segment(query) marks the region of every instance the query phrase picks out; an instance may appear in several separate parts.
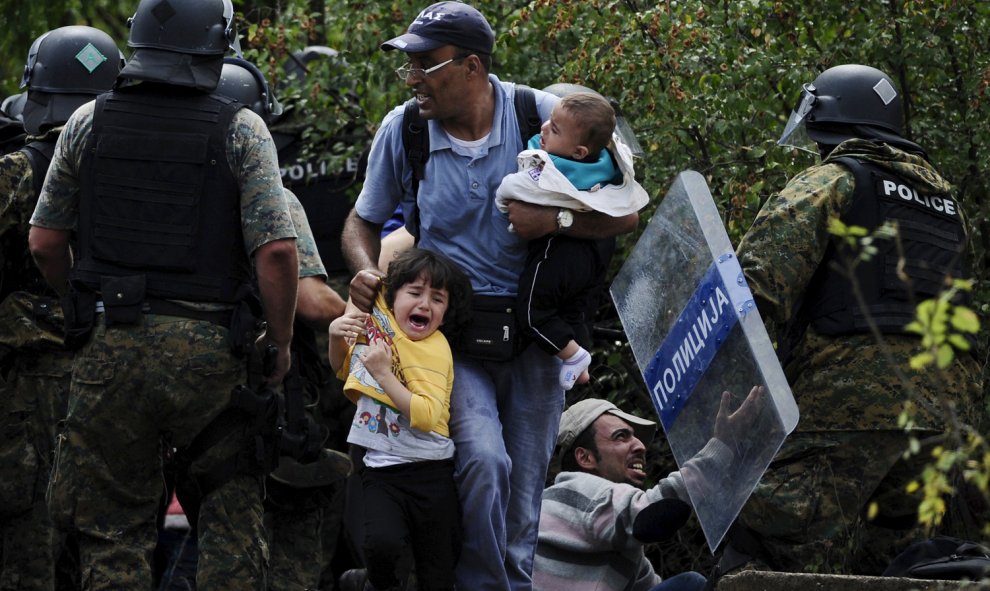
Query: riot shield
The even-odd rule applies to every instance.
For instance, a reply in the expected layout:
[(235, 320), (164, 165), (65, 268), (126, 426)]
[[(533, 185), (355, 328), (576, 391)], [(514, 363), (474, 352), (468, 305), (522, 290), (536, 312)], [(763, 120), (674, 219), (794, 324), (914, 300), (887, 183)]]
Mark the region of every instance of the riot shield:
[[(797, 424), (798, 410), (705, 180), (695, 171), (680, 173), (609, 289), (634, 354), (712, 553), (717, 548), (786, 437)], [(692, 461), (712, 438), (724, 390), (732, 394), (730, 406), (735, 410), (755, 385), (764, 388), (743, 432), (723, 442), (732, 453), (728, 469), (718, 462)]]

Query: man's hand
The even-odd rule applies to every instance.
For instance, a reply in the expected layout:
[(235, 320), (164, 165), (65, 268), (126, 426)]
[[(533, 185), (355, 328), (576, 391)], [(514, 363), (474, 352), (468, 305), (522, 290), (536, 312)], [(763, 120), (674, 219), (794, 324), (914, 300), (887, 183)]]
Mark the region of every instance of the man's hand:
[(536, 205), (516, 200), (509, 200), (507, 204), (509, 220), (516, 234), (523, 240), (531, 240), (557, 231), (557, 214), (560, 208)]
[(356, 209), (352, 209), (345, 222), (340, 241), (343, 255), (349, 269), (356, 273), (350, 284), (349, 295), (351, 302), (364, 312), (370, 312), (382, 273), (377, 267), (381, 251), (381, 240), (380, 236), (382, 224), (375, 224), (361, 218), (357, 213)]
[(382, 280), (382, 276), (381, 272), (373, 269), (365, 269), (358, 272), (352, 279), (350, 283), (349, 296), (352, 303), (359, 309), (364, 312), (370, 312)]
[(272, 366), (263, 368), (266, 372), (270, 370), (272, 371), (263, 376), (266, 384), (270, 386), (276, 386), (282, 383), (285, 377), (288, 373), (291, 365), (291, 351), (289, 347), (279, 347), (263, 335), (258, 340), (256, 346), (260, 351), (264, 351), (270, 347), (275, 353), (274, 362)]
[(754, 386), (738, 409), (730, 414), (731, 393), (727, 391), (723, 392), (714, 427), (714, 437), (736, 450), (740, 441), (744, 438), (746, 433), (751, 430), (756, 420), (765, 405), (765, 388), (761, 386)]

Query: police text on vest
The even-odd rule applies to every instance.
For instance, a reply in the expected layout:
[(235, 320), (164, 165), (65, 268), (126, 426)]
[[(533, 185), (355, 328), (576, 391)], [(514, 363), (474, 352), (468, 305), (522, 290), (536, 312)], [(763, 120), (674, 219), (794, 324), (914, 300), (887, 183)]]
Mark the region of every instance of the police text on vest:
[(913, 202), (938, 212), (953, 216), (957, 215), (957, 211), (956, 206), (953, 200), (946, 197), (936, 196), (921, 195), (914, 189), (906, 185), (897, 183), (891, 180), (884, 179), (882, 184), (884, 195), (888, 197), (895, 195), (902, 200)]

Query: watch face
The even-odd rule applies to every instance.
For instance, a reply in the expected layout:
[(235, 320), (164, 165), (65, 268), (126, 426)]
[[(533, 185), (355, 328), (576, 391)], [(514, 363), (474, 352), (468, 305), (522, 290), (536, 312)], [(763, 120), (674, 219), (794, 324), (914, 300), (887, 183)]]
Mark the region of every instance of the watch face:
[(562, 210), (558, 212), (557, 220), (558, 226), (562, 228), (568, 228), (572, 225), (573, 221), (573, 213), (568, 210)]

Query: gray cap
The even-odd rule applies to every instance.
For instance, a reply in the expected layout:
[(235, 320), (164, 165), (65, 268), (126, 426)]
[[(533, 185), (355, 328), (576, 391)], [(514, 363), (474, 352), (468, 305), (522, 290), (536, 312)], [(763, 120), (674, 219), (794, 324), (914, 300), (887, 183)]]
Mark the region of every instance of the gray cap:
[(640, 418), (620, 410), (610, 401), (599, 399), (585, 399), (574, 404), (562, 413), (557, 438), (557, 446), (564, 450), (569, 449), (576, 438), (598, 418), (603, 414), (607, 413), (618, 417), (630, 424), (637, 438), (647, 445), (652, 441), (655, 434), (657, 425), (655, 422)]

